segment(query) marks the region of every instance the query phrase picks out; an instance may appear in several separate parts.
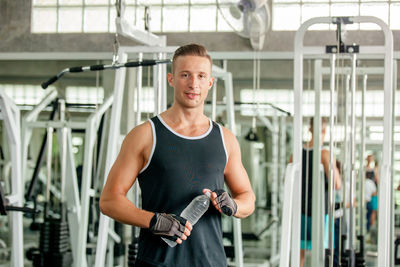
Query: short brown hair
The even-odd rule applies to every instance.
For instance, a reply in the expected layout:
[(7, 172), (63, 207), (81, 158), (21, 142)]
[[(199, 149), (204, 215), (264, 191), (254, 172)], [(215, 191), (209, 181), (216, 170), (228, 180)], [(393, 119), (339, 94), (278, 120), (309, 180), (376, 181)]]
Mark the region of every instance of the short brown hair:
[(172, 72), (174, 72), (175, 66), (174, 66), (176, 61), (178, 57), (183, 56), (197, 56), (204, 57), (208, 59), (209, 59), (211, 66), (212, 64), (212, 60), (205, 47), (201, 45), (192, 43), (192, 44), (185, 45), (178, 48), (175, 52), (173, 56), (172, 63)]

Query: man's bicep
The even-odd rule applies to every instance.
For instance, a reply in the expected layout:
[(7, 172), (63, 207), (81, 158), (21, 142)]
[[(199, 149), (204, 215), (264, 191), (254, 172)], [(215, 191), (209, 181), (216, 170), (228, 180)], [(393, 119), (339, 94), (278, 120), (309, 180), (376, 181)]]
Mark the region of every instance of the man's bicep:
[(233, 196), (234, 197), (242, 193), (252, 191), (250, 183), (249, 178), (246, 171), (242, 165), (240, 163), (240, 166), (238, 165), (234, 167), (230, 170), (226, 172), (225, 173), (225, 181), (227, 185)]
[(248, 175), (242, 163), (241, 158), (241, 154), (239, 144), (236, 139), (233, 135), (227, 135), (228, 142), (229, 156), (227, 165), (224, 174), (226, 183), (232, 194), (234, 196), (247, 191), (252, 191)]
[(108, 186), (108, 188), (116, 193), (121, 193), (126, 194), (129, 190), (135, 181), (140, 171), (144, 165), (144, 156), (143, 154), (148, 145), (148, 140), (144, 139), (149, 135), (143, 133), (143, 129), (139, 129), (139, 131), (135, 132), (129, 133), (122, 144), (121, 149), (109, 173), (106, 186)]
[(133, 151), (129, 151), (129, 149), (122, 147), (120, 152), (109, 173), (107, 183), (109, 183), (111, 188), (110, 189), (126, 193), (134, 183), (138, 174), (139, 174), (140, 168), (143, 164), (142, 157), (137, 152)]

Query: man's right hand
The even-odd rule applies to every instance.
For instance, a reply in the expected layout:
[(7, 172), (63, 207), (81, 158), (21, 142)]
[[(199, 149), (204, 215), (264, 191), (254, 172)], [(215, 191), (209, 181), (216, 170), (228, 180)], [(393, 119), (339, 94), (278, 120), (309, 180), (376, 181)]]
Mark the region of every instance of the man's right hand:
[(192, 230), (192, 226), (189, 221), (181, 217), (174, 214), (159, 213), (155, 213), (150, 222), (149, 228), (152, 233), (177, 242), (178, 244), (182, 244), (182, 240), (186, 240)]

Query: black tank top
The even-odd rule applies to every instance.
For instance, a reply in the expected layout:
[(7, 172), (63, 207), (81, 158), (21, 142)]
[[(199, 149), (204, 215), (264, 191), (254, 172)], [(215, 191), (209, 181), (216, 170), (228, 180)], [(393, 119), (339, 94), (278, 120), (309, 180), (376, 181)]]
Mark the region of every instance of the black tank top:
[[(312, 216), (312, 187), (313, 181), (312, 177), (313, 167), (313, 149), (304, 149), (303, 147), (302, 154), (302, 211), (301, 209), (303, 215)], [(329, 213), (328, 212), (328, 180), (324, 171), (324, 177), (325, 199), (325, 214)], [(306, 209), (307, 206), (307, 211)]]
[[(192, 199), (201, 194), (204, 187), (212, 190), (224, 188), (224, 171), (227, 161), (227, 156), (221, 127), (216, 123), (210, 121), (210, 128), (205, 134), (195, 137), (187, 137), (175, 132), (163, 121), (161, 117), (157, 116), (150, 119), (153, 136), (153, 146), (149, 161), (140, 173), (138, 178), (142, 196), (142, 208), (151, 212), (171, 213), (179, 215)], [(172, 248), (167, 245), (160, 237), (153, 234), (147, 229), (142, 228), (140, 232), (137, 260), (137, 266), (228, 266), (222, 240), (221, 214), (210, 203), (210, 208), (194, 226), (190, 236), (183, 243)]]

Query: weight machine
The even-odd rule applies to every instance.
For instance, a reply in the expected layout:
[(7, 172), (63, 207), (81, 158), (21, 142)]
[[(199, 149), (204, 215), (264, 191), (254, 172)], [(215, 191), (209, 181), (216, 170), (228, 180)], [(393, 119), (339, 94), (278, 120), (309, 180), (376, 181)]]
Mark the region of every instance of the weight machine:
[[(387, 25), (380, 19), (373, 17), (360, 17), (319, 17), (311, 19), (302, 24), (295, 37), (294, 80), (294, 101), (295, 105), (294, 118), (294, 136), (293, 163), (289, 164), (286, 170), (284, 197), (280, 267), (286, 267), (291, 261), (291, 266), (299, 266), (300, 250), (300, 233), (301, 187), (300, 180), (302, 168), (302, 110), (301, 106), (303, 86), (303, 60), (304, 56), (330, 58), (330, 117), (330, 128), (331, 132), (330, 149), (332, 154), (333, 145), (334, 113), (335, 67), (336, 57), (348, 56), (352, 63), (351, 74), (352, 108), (350, 135), (350, 163), (349, 169), (350, 177), (350, 221), (354, 219), (353, 187), (357, 171), (355, 167), (355, 109), (356, 66), (357, 54), (370, 56), (384, 59), (384, 131), (383, 156), (381, 170), (381, 181), (379, 191), (380, 200), (379, 204), (378, 259), (378, 266), (392, 266), (393, 260), (393, 227), (391, 221), (393, 211), (392, 182), (391, 170), (392, 162), (393, 127), (393, 36)], [(340, 28), (343, 24), (356, 23), (372, 23), (379, 25), (385, 35), (385, 46), (365, 47), (353, 45), (346, 45), (338, 39), (339, 43), (333, 46), (321, 47), (307, 47), (303, 45), (304, 34), (310, 26), (318, 23), (331, 24), (336, 24), (340, 35)], [(323, 224), (316, 219), (317, 228), (313, 226), (313, 237), (312, 266), (320, 266), (324, 265), (323, 247), (318, 239), (319, 227)], [(319, 100), (322, 83), (315, 81), (315, 118), (314, 132), (317, 138), (315, 144), (319, 142), (317, 130), (320, 126), (320, 104)], [(329, 201), (330, 229), (332, 229), (333, 195), (332, 171), (334, 163), (330, 154)], [(352, 238), (354, 230), (351, 223), (349, 231), (349, 265), (354, 267), (355, 257)], [(332, 266), (332, 239), (330, 235), (330, 250), (327, 262)], [(313, 208), (313, 214), (317, 214), (317, 203)], [(317, 145), (314, 149), (319, 154), (319, 149)], [(314, 159), (317, 164), (318, 159)]]

